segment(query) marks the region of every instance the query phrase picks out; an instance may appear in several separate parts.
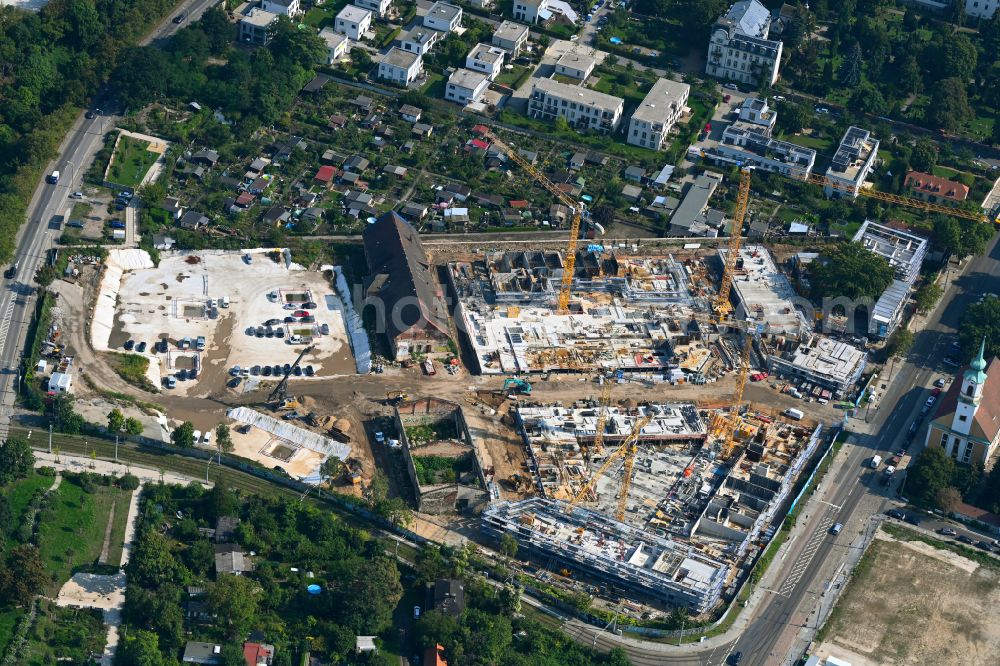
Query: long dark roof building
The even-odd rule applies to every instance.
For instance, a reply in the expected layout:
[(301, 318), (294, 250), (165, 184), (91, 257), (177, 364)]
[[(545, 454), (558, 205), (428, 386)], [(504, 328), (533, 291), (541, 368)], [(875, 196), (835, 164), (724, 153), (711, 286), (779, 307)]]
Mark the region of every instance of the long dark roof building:
[(387, 336), (397, 361), (409, 356), (411, 352), (432, 352), (450, 337), (446, 310), (430, 264), (417, 232), (407, 221), (393, 210), (382, 215), (372, 224), (367, 225), (362, 234), (369, 274), (366, 286), (366, 294), (370, 301), (374, 296), (382, 301), (377, 308), (379, 331)]

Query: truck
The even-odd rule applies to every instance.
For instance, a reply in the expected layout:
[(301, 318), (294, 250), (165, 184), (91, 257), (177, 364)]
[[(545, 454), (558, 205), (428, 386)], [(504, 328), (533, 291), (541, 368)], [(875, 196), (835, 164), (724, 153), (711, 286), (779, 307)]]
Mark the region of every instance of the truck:
[(428, 375), (436, 375), (436, 368), (434, 362), (430, 359), (426, 359), (423, 364), (424, 371)]
[(126, 237), (126, 232), (122, 229), (112, 229), (111, 234), (112, 239), (122, 241), (124, 241)]
[(794, 420), (800, 420), (804, 417), (804, 413), (800, 410), (795, 408), (789, 408), (784, 411), (785, 416)]
[(878, 469), (882, 461), (882, 457), (878, 455), (874, 455), (870, 462), (870, 467), (873, 469)]

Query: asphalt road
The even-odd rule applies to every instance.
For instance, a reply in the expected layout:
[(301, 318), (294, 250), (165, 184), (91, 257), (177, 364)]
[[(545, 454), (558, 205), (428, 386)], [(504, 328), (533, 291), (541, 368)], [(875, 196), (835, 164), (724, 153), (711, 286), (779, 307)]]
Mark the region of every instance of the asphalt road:
[[(19, 229), (15, 258), (18, 266), (15, 276), (0, 281), (0, 430), (5, 431), (9, 422), (10, 408), (14, 401), (24, 340), (31, 317), (35, 294), (34, 275), (61, 234), (61, 216), (72, 203), (69, 195), (80, 188), (84, 171), (102, 146), (104, 134), (115, 127), (118, 118), (110, 111), (104, 111), (87, 120), (82, 112), (61, 145), (59, 156), (48, 165), (46, 175), (57, 169), (61, 179), (54, 186), (42, 180), (37, 187), (29, 204), (27, 222)], [(141, 44), (161, 45), (164, 40), (186, 24), (176, 25), (171, 20), (181, 12), (185, 12), (190, 22), (219, 0), (189, 0), (182, 3), (148, 34)]]

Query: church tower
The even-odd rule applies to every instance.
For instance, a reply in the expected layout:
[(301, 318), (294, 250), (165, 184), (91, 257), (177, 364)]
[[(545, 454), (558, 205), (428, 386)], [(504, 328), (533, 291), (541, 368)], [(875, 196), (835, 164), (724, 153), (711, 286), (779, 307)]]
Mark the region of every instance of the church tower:
[(985, 339), (983, 339), (977, 354), (963, 374), (962, 383), (952, 424), (951, 429), (962, 434), (968, 435), (976, 413), (980, 405), (987, 376), (985, 371), (987, 366), (984, 356), (985, 348)]

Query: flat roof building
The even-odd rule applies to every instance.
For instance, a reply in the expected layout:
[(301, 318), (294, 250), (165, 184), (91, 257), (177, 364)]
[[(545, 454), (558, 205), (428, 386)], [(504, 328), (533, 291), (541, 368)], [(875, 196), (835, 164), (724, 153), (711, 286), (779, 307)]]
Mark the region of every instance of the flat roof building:
[(515, 57), (523, 50), (527, 42), (529, 34), (529, 30), (527, 26), (512, 21), (504, 20), (495, 30), (492, 37), (492, 44), (501, 48), (509, 52)]
[(491, 81), (501, 72), (505, 61), (506, 52), (499, 47), (487, 44), (479, 43), (470, 52), (466, 58), (465, 67), (470, 70), (485, 73)]
[(891, 335), (902, 320), (912, 286), (919, 276), (923, 260), (928, 248), (928, 240), (910, 233), (866, 220), (859, 229), (852, 240), (861, 244), (870, 251), (888, 260), (894, 271), (895, 278), (881, 295), (869, 314), (868, 335), (883, 339)]
[(358, 42), (366, 32), (370, 29), (372, 18), (372, 11), (350, 4), (348, 4), (338, 13), (335, 19), (335, 30)]
[(427, 13), (423, 18), (423, 25), (428, 28), (447, 33), (455, 30), (460, 26), (463, 12), (461, 8), (441, 1), (436, 1), (430, 8)]
[(531, 94), (528, 101), (528, 116), (551, 121), (558, 117), (564, 117), (572, 127), (606, 133), (614, 131), (620, 122), (624, 106), (624, 99), (578, 86), (561, 83), (552, 79), (538, 79), (533, 85)]
[(257, 45), (265, 45), (270, 42), (278, 19), (278, 15), (255, 7), (239, 19), (240, 38), (241, 42)]
[[(694, 183), (691, 184), (670, 220), (668, 235), (676, 237), (702, 236), (711, 237), (717, 237), (723, 218), (716, 216), (709, 217), (710, 210), (708, 206), (710, 199), (721, 182), (722, 178), (721, 174), (706, 172), (696, 177)], [(718, 218), (718, 224), (714, 223)]]
[(468, 69), (457, 69), (450, 75), (446, 88), (445, 99), (464, 105), (477, 102), (488, 87), (490, 80), (488, 74)]
[(627, 143), (657, 150), (666, 149), (669, 145), (668, 136), (671, 129), (684, 113), (691, 88), (688, 84), (662, 78), (656, 81), (632, 116), (627, 134)]
[(349, 50), (349, 39), (347, 35), (336, 31), (329, 26), (327, 26), (320, 31), (319, 36), (325, 43), (327, 47), (326, 60), (326, 65), (331, 65), (347, 54)]
[(440, 39), (444, 33), (434, 30), (422, 27), (414, 27), (407, 31), (401, 33), (396, 40), (396, 44), (405, 51), (416, 53), (422, 56), (426, 54)]
[[(811, 329), (807, 318), (795, 305), (801, 301), (788, 279), (779, 271), (769, 250), (762, 245), (745, 245), (740, 248), (732, 284), (731, 296), (735, 301), (738, 316), (745, 320), (763, 328), (762, 333), (800, 339), (810, 333)], [(725, 263), (729, 249), (721, 248), (719, 252), (720, 260)]]
[(556, 74), (584, 81), (589, 77), (596, 65), (596, 60), (589, 56), (574, 50), (568, 50), (561, 55), (557, 60), (555, 66), (555, 72)]
[(868, 131), (852, 126), (847, 129), (825, 174), (828, 182), (823, 189), (827, 197), (838, 196), (849, 196), (855, 199), (872, 169), (878, 153), (879, 141)]
[(542, 558), (551, 558), (634, 591), (686, 609), (695, 615), (707, 612), (719, 602), (729, 569), (724, 563), (715, 560), (688, 546), (617, 521), (601, 513), (580, 507), (568, 508), (563, 502), (536, 497), (514, 502), (496, 502), (483, 513), (483, 530), (498, 539), (504, 533), (512, 535), (524, 550)]
[(834, 398), (841, 398), (849, 394), (860, 378), (866, 364), (867, 356), (865, 352), (851, 345), (816, 334), (789, 352), (772, 354), (769, 360), (771, 373), (780, 377), (798, 381), (830, 391)]
[(379, 78), (391, 81), (401, 86), (407, 86), (418, 78), (422, 71), (422, 59), (419, 54), (406, 51), (397, 47), (393, 47), (384, 55), (379, 63), (378, 72)]
[(702, 151), (704, 157), (717, 163), (728, 164), (751, 165), (762, 170), (803, 179), (811, 173), (815, 165), (816, 151), (793, 143), (772, 138), (765, 127), (739, 122), (729, 126), (724, 129), (721, 141), (717, 144), (705, 146)]

